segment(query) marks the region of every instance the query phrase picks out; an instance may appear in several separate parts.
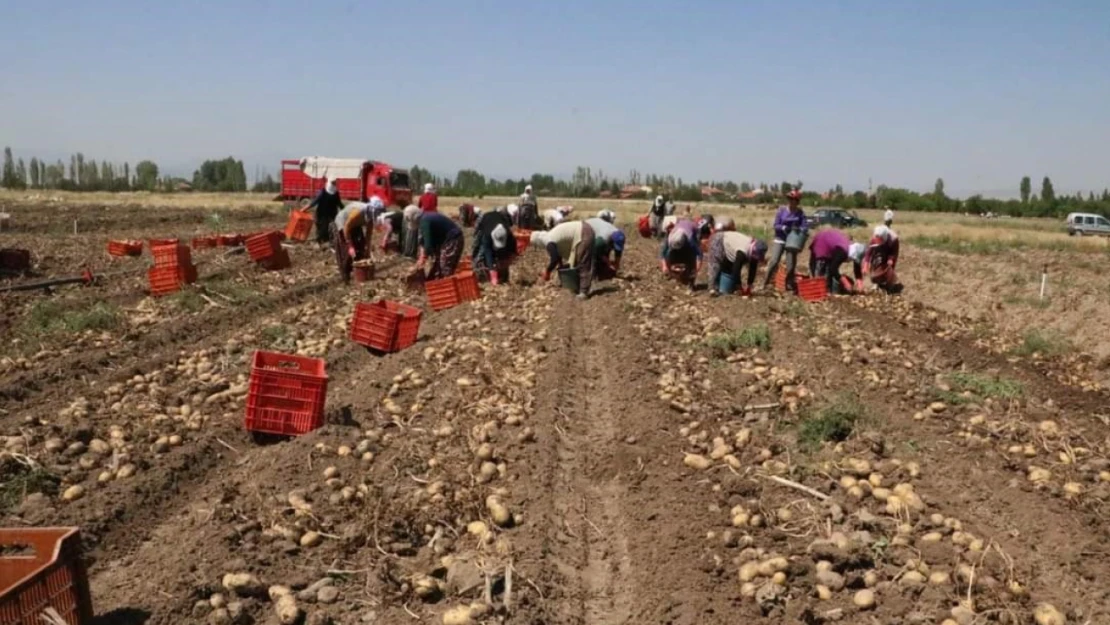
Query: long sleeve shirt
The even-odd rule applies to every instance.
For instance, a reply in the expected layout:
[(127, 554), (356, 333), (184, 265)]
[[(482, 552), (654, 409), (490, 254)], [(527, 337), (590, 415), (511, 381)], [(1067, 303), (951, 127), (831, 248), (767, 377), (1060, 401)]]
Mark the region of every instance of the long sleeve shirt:
[[(594, 217), (584, 220), (593, 229), (598, 249), (605, 249), (611, 247), (613, 234), (619, 232), (618, 228), (612, 224), (602, 219)], [(620, 259), (623, 252), (612, 249), (616, 259)]]
[[(686, 246), (692, 248), (698, 261), (702, 260), (702, 253), (697, 235), (697, 226), (692, 220), (686, 219), (678, 219), (670, 234), (672, 234), (678, 231), (685, 233), (687, 239)], [(665, 260), (670, 254), (670, 235), (664, 237), (664, 239), (661, 255)]]
[(349, 202), (337, 215), (334, 221), (338, 230), (342, 232), (346, 241), (352, 241), (352, 234), (358, 229), (367, 227), (367, 204), (360, 202)]
[(434, 193), (423, 193), (418, 200), (418, 207), (425, 213), (433, 213), (438, 211), (438, 196)]
[(838, 229), (827, 229), (819, 232), (814, 236), (810, 249), (812, 255), (814, 259), (825, 260), (832, 258), (834, 251), (839, 249), (843, 251), (846, 258), (851, 242), (847, 235)]
[[(486, 267), (491, 268), (495, 266), (497, 260), (512, 259), (516, 254), (516, 242), (512, 232), (512, 222), (509, 216), (498, 211), (491, 211), (480, 216), (476, 224), (475, 236), (476, 240), (476, 258), (480, 255)], [(508, 233), (506, 246), (500, 250), (495, 250), (493, 245), (492, 232), (499, 225), (504, 227)]]
[(433, 256), (450, 238), (462, 236), (462, 230), (455, 222), (445, 215), (438, 212), (424, 213), (420, 219), (420, 233), (423, 243), (423, 249), (426, 256)]
[(796, 212), (791, 210), (788, 206), (782, 206), (777, 211), (774, 222), (775, 240), (784, 242), (788, 234), (792, 231), (807, 232), (808, 228), (805, 214), (800, 208)]
[[(738, 262), (750, 262), (751, 251), (755, 242), (752, 237), (735, 231), (726, 231), (712, 235), (709, 246), (708, 273), (708, 283), (712, 289), (717, 287), (722, 264), (726, 261), (734, 265)], [(754, 281), (755, 269), (758, 264), (752, 264), (749, 270), (749, 287)]]
[(325, 190), (321, 190), (309, 205), (308, 209), (316, 209), (318, 216), (328, 216), (336, 214), (342, 209), (343, 205), (339, 193), (329, 194)]
[(896, 267), (899, 253), (899, 243), (897, 238), (892, 236), (891, 238), (885, 241), (879, 237), (873, 237), (870, 241), (862, 263), (864, 267), (871, 267), (875, 264), (880, 263), (888, 263), (892, 268)]

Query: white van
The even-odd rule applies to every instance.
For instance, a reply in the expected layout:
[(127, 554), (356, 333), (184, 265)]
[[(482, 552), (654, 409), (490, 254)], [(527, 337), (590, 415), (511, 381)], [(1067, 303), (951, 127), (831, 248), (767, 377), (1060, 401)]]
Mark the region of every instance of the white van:
[(1072, 213), (1067, 216), (1066, 223), (1068, 234), (1073, 236), (1096, 235), (1110, 236), (1110, 220), (1100, 215), (1085, 213)]

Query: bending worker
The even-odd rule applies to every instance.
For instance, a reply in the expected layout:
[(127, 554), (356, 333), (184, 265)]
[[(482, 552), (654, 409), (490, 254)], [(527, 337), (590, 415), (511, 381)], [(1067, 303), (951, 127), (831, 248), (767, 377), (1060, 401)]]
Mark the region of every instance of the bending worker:
[(683, 271), (679, 279), (689, 285), (691, 292), (695, 289), (696, 277), (702, 261), (702, 254), (697, 236), (696, 225), (693, 221), (686, 219), (678, 219), (667, 234), (661, 249), (661, 267), (664, 273), (669, 274), (674, 266), (683, 265)]
[(403, 221), (403, 211), (394, 209), (384, 212), (378, 216), (377, 221), (382, 227), (382, 236), (380, 246), (382, 252), (388, 251), (391, 245), (395, 244), (397, 251), (400, 251), (404, 241), (402, 225)]
[(368, 257), (368, 242), (367, 231), (375, 221), (374, 215), (384, 209), (384, 203), (374, 195), (369, 203), (349, 202), (336, 217), (331, 225), (337, 264), (343, 283), (349, 283), (354, 262)]
[[(851, 293), (859, 290), (862, 285), (862, 259), (865, 247), (861, 244), (853, 243), (848, 235), (839, 229), (830, 228), (819, 231), (814, 237), (810, 247), (810, 258), (809, 265), (811, 277), (825, 277), (828, 293)], [(852, 260), (853, 264), (854, 282), (841, 281), (840, 266), (847, 260)]]
[(620, 263), (625, 244), (625, 236), (623, 232), (608, 221), (600, 217), (586, 219), (587, 224), (593, 229), (595, 236), (595, 272), (599, 280), (611, 279), (619, 271)]
[(885, 292), (892, 294), (900, 293), (904, 287), (897, 278), (896, 269), (899, 253), (899, 243), (897, 233), (885, 225), (876, 227), (864, 257), (863, 264), (869, 268), (872, 283)]
[(759, 264), (764, 260), (767, 250), (766, 243), (748, 235), (736, 232), (733, 220), (729, 217), (723, 217), (719, 222), (718, 231), (710, 237), (707, 255), (708, 269), (708, 286), (711, 297), (721, 294), (720, 281), (722, 275), (729, 276), (734, 287), (740, 285), (741, 273), (744, 266), (748, 267), (747, 285), (739, 290), (742, 295), (748, 296), (752, 294), (752, 289)]
[(448, 277), (454, 274), (462, 256), (464, 239), (461, 227), (444, 214), (437, 212), (424, 212), (419, 217), (419, 233), (421, 241), (421, 252), (417, 262), (417, 269), (424, 269), (427, 259), (432, 258), (432, 265), (427, 274), (427, 279), (434, 280)]
[(317, 238), (317, 243), (322, 247), (329, 242), (330, 225), (343, 207), (343, 204), (338, 191), (336, 180), (329, 177), (324, 188), (319, 192), (306, 209), (315, 211), (315, 218)]
[(582, 300), (588, 296), (595, 272), (595, 233), (589, 223), (581, 221), (564, 222), (545, 232), (533, 232), (532, 239), (534, 243), (542, 244), (548, 254), (549, 261), (540, 279), (545, 281), (549, 280), (553, 271), (567, 266), (578, 269), (579, 287), (577, 297)]
[(509, 264), (516, 255), (516, 248), (515, 239), (512, 233), (512, 223), (507, 214), (497, 210), (493, 210), (480, 216), (477, 220), (471, 254), (472, 258), (472, 263), (475, 269), (484, 269), (490, 272), (497, 271), (499, 279), (503, 278)]

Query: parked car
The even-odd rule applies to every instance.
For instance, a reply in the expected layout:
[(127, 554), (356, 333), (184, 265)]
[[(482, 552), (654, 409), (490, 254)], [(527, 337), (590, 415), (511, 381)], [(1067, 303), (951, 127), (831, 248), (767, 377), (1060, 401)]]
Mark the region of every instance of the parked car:
[(808, 224), (811, 229), (821, 225), (829, 225), (839, 228), (848, 228), (867, 227), (867, 222), (854, 213), (842, 209), (828, 208), (823, 208), (817, 210), (808, 217)]
[(1110, 236), (1110, 220), (1100, 215), (1085, 213), (1070, 213), (1066, 219), (1066, 225), (1068, 234), (1072, 236), (1097, 235)]

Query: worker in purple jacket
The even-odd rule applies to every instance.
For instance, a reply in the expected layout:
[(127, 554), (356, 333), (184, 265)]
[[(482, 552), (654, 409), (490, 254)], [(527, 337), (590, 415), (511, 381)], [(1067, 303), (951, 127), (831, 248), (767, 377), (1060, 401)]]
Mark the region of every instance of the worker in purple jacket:
[(679, 219), (667, 233), (660, 253), (661, 263), (661, 268), (664, 274), (669, 274), (674, 266), (682, 265), (683, 269), (680, 279), (689, 286), (692, 293), (695, 288), (696, 277), (700, 267), (703, 256), (700, 247), (696, 224), (692, 221), (687, 219)]
[[(864, 246), (860, 244), (853, 244), (850, 237), (842, 231), (834, 228), (818, 231), (810, 246), (810, 276), (815, 277), (822, 277), (826, 279), (828, 293), (850, 293), (856, 291), (862, 283), (862, 259)], [(852, 259), (855, 280), (842, 283), (840, 272), (841, 264)]]
[[(795, 277), (798, 253), (804, 245), (804, 240), (808, 234), (808, 226), (806, 216), (800, 205), (801, 191), (794, 189), (787, 194), (788, 206), (780, 206), (776, 214), (774, 224), (774, 237), (768, 269), (763, 287), (766, 291), (775, 275), (784, 252), (786, 256), (786, 285), (788, 290), (796, 292), (797, 288)], [(796, 247), (787, 248), (787, 241), (794, 232), (800, 234), (802, 243)]]

